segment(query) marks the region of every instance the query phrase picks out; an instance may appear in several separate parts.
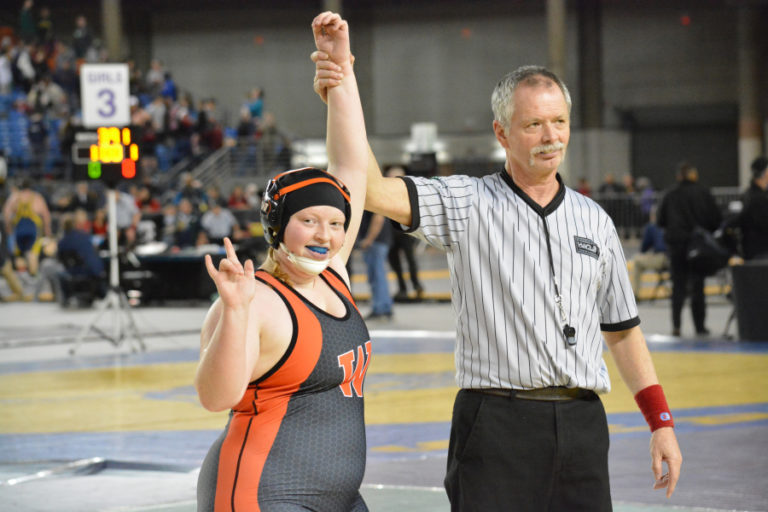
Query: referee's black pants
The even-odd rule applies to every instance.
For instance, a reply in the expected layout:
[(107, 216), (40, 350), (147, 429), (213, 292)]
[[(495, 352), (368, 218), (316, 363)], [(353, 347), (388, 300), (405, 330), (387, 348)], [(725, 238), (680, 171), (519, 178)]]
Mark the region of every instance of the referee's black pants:
[(599, 512), (612, 510), (608, 471), (609, 436), (606, 416), (601, 400), (594, 394), (584, 398), (556, 402), (527, 400), (486, 394), (470, 390), (460, 390), (455, 401), (450, 439), (445, 485), (452, 512), (506, 512), (510, 511), (533, 512)]

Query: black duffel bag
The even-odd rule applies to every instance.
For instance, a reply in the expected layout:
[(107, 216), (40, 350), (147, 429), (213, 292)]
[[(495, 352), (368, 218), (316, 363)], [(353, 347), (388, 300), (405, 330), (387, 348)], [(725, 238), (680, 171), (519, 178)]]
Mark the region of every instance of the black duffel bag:
[(714, 274), (727, 265), (730, 255), (729, 251), (718, 242), (714, 235), (705, 229), (699, 226), (695, 226), (693, 230), (687, 246), (687, 259), (690, 271), (707, 276)]

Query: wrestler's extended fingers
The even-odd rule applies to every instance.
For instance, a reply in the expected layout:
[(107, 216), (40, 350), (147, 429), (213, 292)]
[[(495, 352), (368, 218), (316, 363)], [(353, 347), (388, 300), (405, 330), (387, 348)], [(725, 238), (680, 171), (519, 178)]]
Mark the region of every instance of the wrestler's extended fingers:
[(239, 262), (237, 258), (235, 250), (229, 238), (225, 236), (224, 241), (224, 245), (226, 253), (228, 259), (234, 262)]
[(213, 264), (211, 256), (207, 253), (204, 257), (204, 260), (207, 271), (210, 277), (215, 281), (218, 272)]
[(246, 277), (249, 277), (254, 278), (254, 265), (253, 260), (249, 259), (245, 262), (244, 269), (244, 273)]
[(235, 266), (232, 261), (227, 258), (222, 258), (219, 263), (219, 267), (218, 269), (219, 273), (226, 273), (233, 272), (236, 270)]

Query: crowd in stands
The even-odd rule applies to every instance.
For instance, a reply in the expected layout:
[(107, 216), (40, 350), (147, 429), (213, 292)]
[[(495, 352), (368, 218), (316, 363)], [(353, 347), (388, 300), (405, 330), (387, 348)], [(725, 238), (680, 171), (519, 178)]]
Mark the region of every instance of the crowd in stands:
[[(256, 86), (247, 93), (235, 126), (226, 127), (213, 96), (195, 102), (191, 94), (178, 85), (161, 60), (153, 59), (145, 73), (129, 58), (130, 110), (133, 138), (139, 145), (139, 173), (135, 179), (118, 184), (116, 225), (122, 249), (155, 242), (163, 244), (170, 253), (221, 242), (223, 237), (261, 242), (258, 208), (260, 192), (253, 184), (229, 183), (225, 191), (215, 184), (205, 187), (187, 171), (224, 145), (242, 153), (236, 173), (240, 177), (273, 172), (290, 167), (290, 139), (278, 129), (274, 116), (264, 109), (264, 91)], [(10, 199), (34, 192), (47, 213), (32, 212), (33, 217), (51, 219), (37, 230), (33, 243), (22, 251), (7, 242), (24, 213), (14, 208), (4, 214), (2, 245), (6, 250), (2, 263), (5, 275), (9, 269), (24, 270), (30, 278), (41, 279), (37, 260), (55, 262), (55, 242), (74, 230), (90, 235), (96, 249), (106, 248), (108, 229), (106, 190), (101, 181), (75, 181), (79, 174), (71, 158), (76, 133), (81, 130), (80, 68), (84, 64), (111, 61), (99, 38), (91, 31), (86, 16), (77, 15), (71, 37), (59, 37), (48, 7), (24, 0), (16, 28), (0, 27), (0, 205), (7, 206)], [(53, 242), (53, 249), (44, 252), (42, 242)]]
[[(217, 250), (226, 236), (256, 251), (265, 250), (258, 210), (261, 193), (254, 184), (235, 184), (230, 190), (222, 191), (216, 184), (205, 187), (186, 172), (181, 178), (181, 187), (162, 190), (155, 187), (150, 179), (135, 183), (127, 182), (116, 190), (115, 228), (121, 255), (143, 247), (152, 247), (153, 251), (171, 254)], [(43, 284), (48, 280), (55, 297), (63, 289), (54, 276), (66, 275), (61, 258), (57, 256), (56, 247), (64, 238), (87, 237), (91, 242), (91, 250), (80, 255), (84, 262), (94, 260), (88, 254), (108, 249), (109, 223), (106, 190), (100, 182), (78, 182), (70, 187), (47, 188), (33, 185), (28, 178), (13, 185), (0, 176), (0, 198), (3, 205), (2, 244), (7, 256), (0, 264), (21, 272), (29, 279), (36, 280), (34, 296), (14, 297), (10, 299), (48, 299)], [(101, 274), (106, 282), (105, 270), (101, 267), (92, 274)], [(77, 272), (86, 273), (86, 266)], [(20, 236), (21, 230), (29, 235)]]
[[(54, 37), (53, 23), (48, 7), (36, 8), (32, 0), (25, 0), (16, 30), (7, 27), (0, 34), (0, 148), (7, 162), (10, 176), (26, 176), (34, 178), (70, 179), (72, 175), (71, 152), (76, 132), (81, 130), (80, 82), (79, 73), (82, 65), (107, 62), (110, 58), (99, 38), (92, 33), (85, 16), (77, 15), (71, 37)], [(290, 150), (290, 139), (278, 130), (273, 116), (264, 110), (264, 92), (258, 87), (252, 88), (243, 104), (236, 125), (228, 127), (214, 97), (205, 97), (196, 102), (190, 93), (179, 86), (161, 60), (153, 59), (145, 73), (130, 57), (127, 61), (130, 80), (130, 112), (134, 138), (139, 145), (142, 171), (147, 174), (167, 172), (173, 165), (183, 161), (194, 163), (226, 144), (243, 146), (245, 152), (254, 153), (263, 147), (268, 171), (285, 164), (285, 153)], [(251, 154), (239, 175), (251, 174), (257, 161)]]

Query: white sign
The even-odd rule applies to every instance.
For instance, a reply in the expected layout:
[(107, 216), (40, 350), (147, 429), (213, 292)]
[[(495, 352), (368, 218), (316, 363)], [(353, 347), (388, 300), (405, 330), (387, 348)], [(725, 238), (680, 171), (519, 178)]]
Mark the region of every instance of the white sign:
[(83, 64), (80, 71), (81, 89), (81, 101), (83, 117), (83, 125), (87, 128), (106, 126), (122, 127), (130, 124), (129, 85), (129, 70), (127, 64)]

